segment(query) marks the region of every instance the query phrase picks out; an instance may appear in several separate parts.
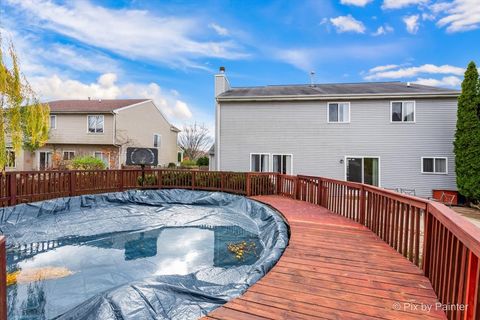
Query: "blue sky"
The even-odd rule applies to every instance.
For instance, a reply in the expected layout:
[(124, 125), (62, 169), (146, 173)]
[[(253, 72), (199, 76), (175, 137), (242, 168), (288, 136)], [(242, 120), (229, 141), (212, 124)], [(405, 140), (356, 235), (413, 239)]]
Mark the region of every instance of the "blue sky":
[(4, 37), (12, 39), (18, 51), (24, 72), (42, 99), (146, 97), (154, 99), (174, 124), (179, 125), (195, 121), (204, 122), (212, 129), (214, 115), (213, 76), (220, 66), (225, 66), (232, 86), (309, 83), (309, 71), (315, 71), (315, 82), (410, 81), (439, 86), (458, 87), (465, 67), (471, 59), (480, 64), (480, 0), (377, 0), (247, 1), (141, 1), (90, 1), (2, 0), (0, 6), (0, 25)]

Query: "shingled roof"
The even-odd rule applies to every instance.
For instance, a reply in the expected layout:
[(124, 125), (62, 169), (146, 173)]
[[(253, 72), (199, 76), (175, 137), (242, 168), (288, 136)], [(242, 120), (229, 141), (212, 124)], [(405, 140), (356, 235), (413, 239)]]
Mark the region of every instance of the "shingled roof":
[(82, 113), (86, 112), (95, 113), (109, 113), (114, 110), (132, 105), (150, 100), (151, 99), (101, 99), (97, 100), (59, 100), (48, 102), (51, 112), (55, 113), (59, 112)]
[(238, 87), (232, 88), (218, 96), (219, 100), (231, 98), (265, 97), (304, 97), (313, 96), (318, 97), (341, 96), (370, 95), (399, 95), (403, 94), (408, 95), (437, 94), (450, 94), (454, 96), (459, 94), (459, 91), (455, 90), (409, 83), (399, 82), (365, 82), (361, 83), (339, 83), (325, 84), (305, 85), (279, 85), (252, 87)]

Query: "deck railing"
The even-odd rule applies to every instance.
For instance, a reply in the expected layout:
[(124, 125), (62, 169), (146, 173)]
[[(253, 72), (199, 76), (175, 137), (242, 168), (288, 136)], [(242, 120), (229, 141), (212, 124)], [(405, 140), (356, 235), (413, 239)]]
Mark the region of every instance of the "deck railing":
[[(479, 282), (480, 233), (477, 228), (442, 204), (368, 185), (325, 178), (299, 175), (293, 176), (274, 173), (246, 173), (148, 169), (143, 172), (139, 169), (126, 169), (121, 170), (17, 172), (7, 173), (0, 176), (0, 206), (5, 206), (60, 197), (143, 188), (180, 188), (198, 190), (222, 191), (249, 196), (262, 195), (279, 195), (307, 202), (324, 207), (335, 213), (358, 222), (368, 228), (389, 245), (424, 271), (444, 308), (449, 319), (475, 319), (480, 317)], [(0, 318), (6, 314), (5, 238), (0, 236), (0, 290)]]

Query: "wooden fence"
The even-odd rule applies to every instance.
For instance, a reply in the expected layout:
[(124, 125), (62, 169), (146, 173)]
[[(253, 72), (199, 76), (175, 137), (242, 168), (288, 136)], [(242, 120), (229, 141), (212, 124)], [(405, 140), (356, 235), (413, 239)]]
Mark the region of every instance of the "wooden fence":
[[(143, 172), (139, 169), (118, 170), (18, 172), (0, 175), (0, 206), (5, 206), (60, 197), (143, 188), (177, 188), (228, 192), (247, 196), (262, 195), (279, 195), (307, 202), (324, 207), (335, 213), (355, 221), (367, 227), (380, 238), (424, 271), (425, 275), (430, 281), (441, 303), (451, 306), (446, 312), (449, 319), (476, 319), (480, 317), (479, 288), (480, 264), (480, 233), (477, 228), (442, 204), (368, 185), (325, 178), (299, 175), (293, 176), (271, 173), (248, 173), (149, 169)], [(5, 238), (0, 237), (0, 265), (5, 266)], [(5, 267), (0, 271), (0, 297), (5, 297)], [(0, 299), (0, 316), (6, 314), (6, 299)], [(460, 310), (462, 305), (467, 306), (466, 310)]]

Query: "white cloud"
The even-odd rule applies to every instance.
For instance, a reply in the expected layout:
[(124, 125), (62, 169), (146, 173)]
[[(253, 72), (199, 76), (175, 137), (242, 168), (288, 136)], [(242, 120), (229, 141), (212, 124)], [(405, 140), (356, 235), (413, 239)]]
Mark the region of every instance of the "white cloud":
[(422, 74), (441, 74), (461, 76), (464, 74), (465, 70), (464, 68), (457, 67), (449, 65), (441, 65), (439, 66), (431, 64), (426, 64), (416, 67), (404, 67), (404, 68), (393, 65), (383, 66), (373, 68), (369, 70), (368, 74), (364, 78), (367, 80), (390, 79), (397, 79), (413, 77)]
[(215, 23), (212, 23), (208, 25), (209, 27), (210, 28), (214, 30), (218, 35), (223, 36), (228, 36), (230, 34), (228, 29), (221, 26)]
[(436, 3), (430, 7), (433, 12), (442, 16), (437, 22), (438, 27), (446, 27), (447, 32), (452, 33), (472, 30), (480, 28), (480, 4), (478, 0), (456, 0), (452, 2), (444, 2)]
[(378, 36), (388, 34), (388, 33), (392, 33), (394, 30), (391, 26), (387, 25), (383, 26), (381, 26), (377, 28), (377, 30), (373, 33), (371, 34), (374, 36)]
[(230, 59), (239, 59), (247, 56), (235, 42), (231, 40), (219, 41), (197, 40), (201, 33), (203, 23), (199, 18), (191, 17), (186, 18), (171, 16), (159, 16), (143, 10), (121, 9), (112, 9), (99, 6), (86, 1), (73, 1), (63, 5), (45, 0), (33, 1), (7, 0), (13, 7), (26, 13), (28, 23), (37, 27), (51, 30), (77, 40), (87, 45), (106, 49), (132, 59), (140, 58), (175, 66), (204, 68), (196, 60), (207, 57)]
[(0, 33), (8, 40), (13, 42), (19, 59), (22, 72), (30, 76), (51, 74), (55, 72), (60, 72), (64, 73), (66, 69), (77, 71), (86, 72), (104, 73), (111, 72), (118, 72), (118, 65), (116, 61), (105, 55), (95, 50), (86, 50), (73, 45), (66, 45), (58, 43), (52, 44), (47, 46), (38, 39), (30, 34), (24, 33), (20, 33), (9, 26), (9, 28), (0, 28)]
[(61, 77), (55, 74), (50, 76), (36, 77), (31, 78), (30, 81), (33, 88), (42, 98), (42, 100), (69, 99), (86, 99), (90, 97), (93, 99), (142, 98), (153, 99), (156, 104), (173, 123), (180, 123), (193, 117), (189, 106), (175, 94), (162, 91), (159, 85), (155, 83), (144, 84), (140, 83), (135, 83), (117, 84), (117, 75), (114, 73), (104, 73), (94, 82), (86, 83), (76, 80)]
[(280, 60), (294, 66), (299, 69), (308, 72), (314, 69), (315, 51), (314, 49), (303, 49), (295, 49), (275, 50), (275, 57)]
[(429, 0), (384, 0), (384, 1), (382, 5), (382, 9), (398, 9), (413, 5), (421, 5), (425, 4), (429, 2)]
[[(461, 84), (462, 75), (464, 74), (465, 70), (464, 68), (457, 67), (449, 65), (441, 65), (439, 66), (431, 64), (425, 64), (420, 66), (410, 67), (403, 67), (400, 65), (391, 64), (389, 65), (378, 66), (370, 69), (363, 79), (370, 81), (375, 80), (386, 80), (390, 79), (409, 81), (424, 85), (440, 87), (458, 88)], [(434, 75), (443, 75), (442, 77), (438, 78), (431, 77)]]
[(397, 57), (402, 54), (405, 47), (409, 47), (410, 41), (402, 39), (391, 42), (385, 42), (378, 44), (347, 44), (343, 43), (338, 45), (313, 47), (283, 48), (274, 47), (264, 51), (263, 54), (283, 62), (293, 65), (299, 69), (307, 72), (315, 70), (319, 71), (318, 75), (321, 75), (320, 71), (323, 69), (326, 63), (342, 61), (343, 60), (353, 61), (357, 60), (362, 62), (369, 61), (376, 61), (380, 59)]
[(400, 66), (395, 64), (394, 64), (390, 64), (388, 65), (378, 66), (370, 69), (369, 72), (370, 73), (375, 73), (384, 71), (394, 69)]
[(436, 18), (434, 14), (428, 13), (422, 13), (422, 20), (427, 21), (434, 21)]
[(460, 77), (454, 76), (448, 76), (440, 79), (428, 78), (419, 78), (416, 80), (414, 80), (414, 82), (420, 84), (429, 86), (446, 87), (456, 88), (460, 87), (462, 80)]
[(339, 16), (335, 18), (331, 18), (330, 21), (336, 29), (338, 33), (351, 32), (360, 33), (364, 33), (366, 29), (363, 23), (362, 22), (357, 20), (350, 15), (346, 15), (348, 16)]
[(363, 7), (369, 3), (373, 1), (374, 0), (340, 0), (340, 3), (346, 5), (351, 5), (356, 6)]
[(407, 16), (403, 18), (403, 22), (405, 23), (407, 31), (412, 34), (416, 34), (418, 32), (419, 26), (419, 15), (410, 15), (412, 16)]

